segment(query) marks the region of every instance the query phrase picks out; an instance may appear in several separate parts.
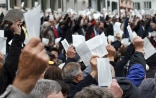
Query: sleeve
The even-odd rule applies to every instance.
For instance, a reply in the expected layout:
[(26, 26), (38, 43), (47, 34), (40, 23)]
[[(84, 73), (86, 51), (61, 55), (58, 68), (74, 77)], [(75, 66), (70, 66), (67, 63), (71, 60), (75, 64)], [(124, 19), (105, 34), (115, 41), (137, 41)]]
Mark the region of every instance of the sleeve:
[(114, 63), (110, 63), (114, 66), (116, 75), (118, 77), (124, 77), (125, 75), (124, 70), (124, 66), (127, 64), (131, 57), (134, 53), (135, 50), (133, 45), (131, 43), (128, 47), (128, 48), (125, 55), (122, 59), (122, 60), (117, 63), (112, 64)]
[(142, 65), (140, 64), (134, 64), (134, 65), (130, 67), (128, 75), (126, 76), (127, 78), (128, 79), (136, 86), (138, 87), (141, 83), (145, 77), (146, 74), (144, 69)]
[(73, 98), (76, 93), (82, 90), (82, 88), (90, 85), (95, 84), (97, 85), (97, 83), (95, 79), (93, 79), (91, 75), (89, 75), (85, 78), (83, 79), (85, 80), (83, 80), (79, 83), (76, 85), (75, 89), (71, 91), (71, 92), (67, 98)]
[(1, 98), (30, 98), (30, 96), (24, 93), (18, 89), (14, 86), (13, 85), (9, 85), (6, 90), (0, 97)]
[(7, 87), (8, 85), (12, 83), (16, 74), (17, 69), (18, 65), (18, 62), (22, 47), (22, 42), (23, 44), (24, 38), (21, 36), (23, 35), (15, 35), (13, 39), (12, 43), (10, 47), (9, 52), (6, 58), (2, 71), (0, 71), (1, 72), (0, 75), (0, 93), (3, 93)]

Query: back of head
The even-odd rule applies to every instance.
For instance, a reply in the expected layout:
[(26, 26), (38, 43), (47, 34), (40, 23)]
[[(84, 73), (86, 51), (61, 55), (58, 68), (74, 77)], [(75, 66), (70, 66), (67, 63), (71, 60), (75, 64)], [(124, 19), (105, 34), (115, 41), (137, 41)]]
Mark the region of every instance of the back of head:
[(76, 98), (114, 98), (112, 93), (106, 88), (99, 87), (94, 85), (91, 85), (91, 86), (83, 88), (80, 92), (76, 93), (77, 94), (73, 97)]
[(71, 63), (66, 64), (63, 69), (62, 72), (63, 70), (63, 79), (73, 80), (77, 74), (81, 73), (81, 71), (80, 64), (79, 64), (75, 62), (69, 62)]
[(57, 80), (62, 80), (62, 70), (57, 66), (50, 66), (47, 70), (44, 75), (44, 79)]
[(46, 98), (49, 96), (47, 95), (53, 94), (57, 94), (61, 92), (61, 87), (56, 81), (52, 80), (51, 80), (42, 79), (38, 80), (34, 88), (31, 92), (31, 94), (30, 94), (32, 98)]

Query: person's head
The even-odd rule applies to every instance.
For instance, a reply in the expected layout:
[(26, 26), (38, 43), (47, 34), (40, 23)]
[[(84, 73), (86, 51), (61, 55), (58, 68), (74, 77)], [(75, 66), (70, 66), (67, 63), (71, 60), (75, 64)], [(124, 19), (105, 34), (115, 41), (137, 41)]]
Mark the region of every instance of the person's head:
[(47, 42), (44, 42), (44, 43), (50, 47), (53, 47), (54, 43), (54, 39), (53, 41), (54, 35), (52, 35), (52, 33), (49, 28), (50, 28), (51, 24), (48, 22), (44, 22), (41, 27), (41, 30), (40, 35), (42, 39), (42, 42), (44, 37), (45, 38), (49, 40), (47, 44)]
[(79, 93), (78, 91), (74, 97), (75, 98), (114, 98), (112, 93), (106, 88), (99, 87), (94, 85), (91, 85), (91, 86), (83, 88)]
[(99, 23), (99, 27), (98, 25), (99, 28), (104, 28), (104, 24), (101, 20)]
[(57, 80), (62, 80), (62, 70), (57, 66), (50, 66), (46, 71), (44, 75), (44, 79)]
[(55, 56), (56, 57), (52, 60), (55, 62), (56, 65), (58, 63), (58, 59), (59, 51), (57, 48), (54, 48), (50, 49), (51, 54)]
[(63, 98), (63, 96), (61, 90), (61, 86), (55, 81), (53, 80), (42, 79), (38, 80), (35, 86), (31, 92), (30, 95), (32, 98)]
[(68, 84), (67, 84), (63, 81), (57, 81), (60, 85), (62, 89), (61, 88), (62, 95), (63, 93), (64, 98), (67, 98), (68, 94), (69, 96), (70, 88)]
[(65, 65), (62, 71), (63, 73), (63, 79), (67, 79), (72, 81), (76, 83), (79, 83), (82, 79), (83, 81), (84, 76), (83, 78), (83, 72), (81, 70), (80, 64), (75, 62), (69, 62), (69, 63)]
[(152, 22), (151, 21), (150, 26), (153, 30), (156, 29), (156, 24)]
[(19, 27), (20, 26), (22, 22), (21, 22), (23, 18), (23, 12), (18, 9), (12, 9), (14, 10), (9, 10), (7, 14), (5, 16), (3, 20), (4, 21), (5, 21), (7, 25), (8, 23), (8, 25), (13, 32), (16, 30), (14, 30), (15, 28), (13, 24), (18, 22)]

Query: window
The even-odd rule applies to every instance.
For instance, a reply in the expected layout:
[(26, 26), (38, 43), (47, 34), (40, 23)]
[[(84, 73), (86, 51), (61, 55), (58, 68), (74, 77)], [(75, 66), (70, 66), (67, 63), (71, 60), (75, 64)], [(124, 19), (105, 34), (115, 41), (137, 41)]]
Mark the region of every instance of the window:
[(133, 4), (133, 8), (139, 10), (140, 10), (140, 3), (138, 2), (134, 2)]
[(150, 9), (151, 7), (151, 2), (149, 0), (148, 2), (144, 2), (144, 9)]

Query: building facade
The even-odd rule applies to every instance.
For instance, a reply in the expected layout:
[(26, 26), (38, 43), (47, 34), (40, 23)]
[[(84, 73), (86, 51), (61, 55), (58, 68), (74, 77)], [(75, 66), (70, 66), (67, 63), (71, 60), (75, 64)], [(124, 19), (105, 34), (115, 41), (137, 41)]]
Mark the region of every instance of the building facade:
[(133, 3), (134, 9), (141, 10), (147, 10), (152, 9), (156, 10), (156, 0), (133, 0)]
[[(41, 8), (44, 12), (47, 8), (51, 8), (53, 10), (57, 10), (58, 8), (62, 8), (62, 11), (66, 11), (69, 9), (67, 8), (75, 9), (73, 10), (77, 11), (85, 9), (92, 8), (96, 10), (100, 11), (104, 8), (109, 9), (111, 11), (118, 10), (122, 8), (124, 9), (129, 8), (127, 9), (132, 9), (133, 7), (133, 5), (132, 0), (0, 0), (0, 4), (2, 1), (6, 3), (6, 8), (8, 9), (16, 7), (21, 7), (21, 3), (23, 2), (25, 3), (24, 6), (25, 9), (30, 9), (35, 6), (35, 2), (39, 2), (37, 3), (41, 4)], [(137, 0), (135, 0), (133, 0), (135, 1)], [(138, 0), (139, 1), (141, 0)]]

